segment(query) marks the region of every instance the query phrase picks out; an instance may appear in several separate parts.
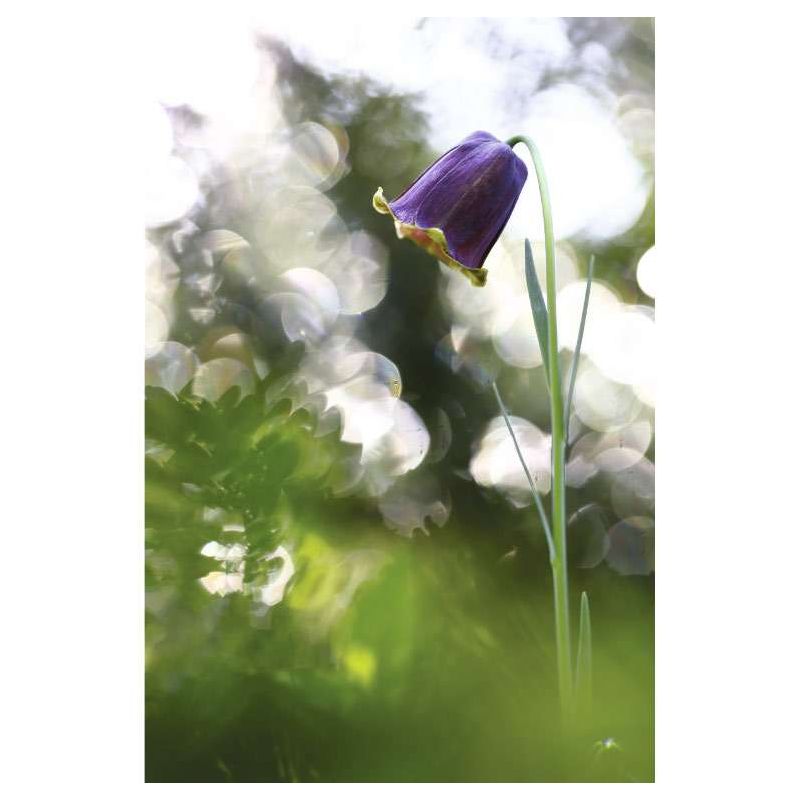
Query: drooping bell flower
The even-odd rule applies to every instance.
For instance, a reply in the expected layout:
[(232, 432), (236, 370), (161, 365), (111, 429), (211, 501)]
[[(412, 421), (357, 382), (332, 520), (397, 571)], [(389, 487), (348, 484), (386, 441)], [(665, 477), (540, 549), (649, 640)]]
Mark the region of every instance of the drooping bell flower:
[(443, 263), (467, 276), (476, 287), (485, 285), (487, 272), (483, 267), (484, 261), (506, 224), (518, 199), (527, 177), (527, 167), (508, 145), (486, 132), (478, 131), (469, 136), (438, 159), (393, 201), (387, 202), (380, 187), (373, 197), (373, 205), (378, 212), (392, 215), (399, 238), (409, 238)]

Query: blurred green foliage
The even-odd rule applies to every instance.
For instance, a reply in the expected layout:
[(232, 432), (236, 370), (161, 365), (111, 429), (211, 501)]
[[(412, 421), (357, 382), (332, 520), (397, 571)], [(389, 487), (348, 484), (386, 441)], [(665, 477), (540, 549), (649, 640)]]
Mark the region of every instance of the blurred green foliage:
[[(388, 533), (372, 507), (351, 499), (334, 500), (326, 484), (347, 446), (334, 435), (315, 439), (307, 412), (290, 413), (288, 402), (265, 406), (270, 380), (242, 400), (234, 388), (214, 404), (148, 387), (146, 402), (147, 435), (164, 445), (146, 458), (147, 636), (147, 779), (153, 781), (441, 781), (648, 780), (652, 775), (652, 614), (650, 578), (621, 581), (606, 570), (574, 582), (573, 591), (591, 590), (595, 623), (595, 709), (593, 717), (565, 738), (560, 732), (554, 678), (549, 586), (545, 563), (516, 545), (503, 557), (494, 538), (461, 514), (430, 538), (405, 539)], [(207, 541), (247, 542), (244, 591), (220, 598), (205, 591), (198, 581), (214, 564), (199, 552)], [(263, 554), (283, 540), (293, 541), (297, 572), (285, 600), (260, 616), (258, 602), (246, 591), (264, 578)], [(204, 522), (205, 508), (223, 509), (227, 520), (239, 520), (233, 533), (220, 533), (220, 518)], [(593, 744), (612, 735), (621, 749), (598, 751)]]

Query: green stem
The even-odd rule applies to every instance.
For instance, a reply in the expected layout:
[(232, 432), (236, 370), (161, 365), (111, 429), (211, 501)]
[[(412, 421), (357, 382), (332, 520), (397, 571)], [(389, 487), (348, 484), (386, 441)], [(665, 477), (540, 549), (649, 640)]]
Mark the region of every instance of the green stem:
[(553, 578), (555, 621), (560, 701), (565, 716), (571, 712), (573, 689), (569, 613), (566, 539), (566, 505), (564, 405), (559, 371), (558, 350), (554, 240), (549, 192), (543, 165), (539, 151), (531, 139), (525, 136), (514, 136), (506, 142), (511, 147), (521, 142), (528, 148), (536, 172), (541, 200), (545, 239), (546, 271), (546, 291), (548, 311), (548, 344), (553, 478), (552, 495), (552, 531), (555, 553), (551, 566)]

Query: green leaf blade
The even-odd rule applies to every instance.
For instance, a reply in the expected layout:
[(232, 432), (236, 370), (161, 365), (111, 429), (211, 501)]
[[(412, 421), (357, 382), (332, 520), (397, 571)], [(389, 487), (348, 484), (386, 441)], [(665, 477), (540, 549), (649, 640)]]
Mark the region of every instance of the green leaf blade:
[(588, 595), (584, 590), (581, 595), (576, 675), (575, 697), (577, 710), (579, 715), (585, 715), (590, 711), (592, 696), (592, 645), (591, 622)]
[(587, 277), (587, 281), (577, 339), (572, 361), (564, 417), (567, 428), (567, 439), (569, 442), (569, 426), (570, 416), (581, 350), (588, 310), (591, 287), (593, 278), (595, 258), (592, 253), (589, 262)]
[(504, 403), (494, 380), (492, 386), (498, 405), (513, 443), (522, 468), (527, 478), (547, 542), (551, 563), (555, 557), (555, 552), (551, 529), (541, 499), (520, 448)]
[(541, 288), (535, 269), (530, 240), (525, 238), (525, 275), (531, 309), (546, 376), (549, 376), (548, 327), (548, 314)]

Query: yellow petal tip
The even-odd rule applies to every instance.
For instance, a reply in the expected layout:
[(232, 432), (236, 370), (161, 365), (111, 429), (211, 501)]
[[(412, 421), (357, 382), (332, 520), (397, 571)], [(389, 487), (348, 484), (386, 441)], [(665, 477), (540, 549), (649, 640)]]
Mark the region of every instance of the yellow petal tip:
[(470, 269), (454, 258), (450, 252), (444, 232), (438, 228), (426, 228), (403, 222), (396, 218), (384, 196), (382, 187), (379, 187), (373, 196), (372, 201), (374, 209), (379, 213), (392, 216), (398, 238), (408, 238), (446, 266), (459, 272), (468, 278), (473, 285), (477, 287), (485, 286), (488, 274), (487, 269)]

